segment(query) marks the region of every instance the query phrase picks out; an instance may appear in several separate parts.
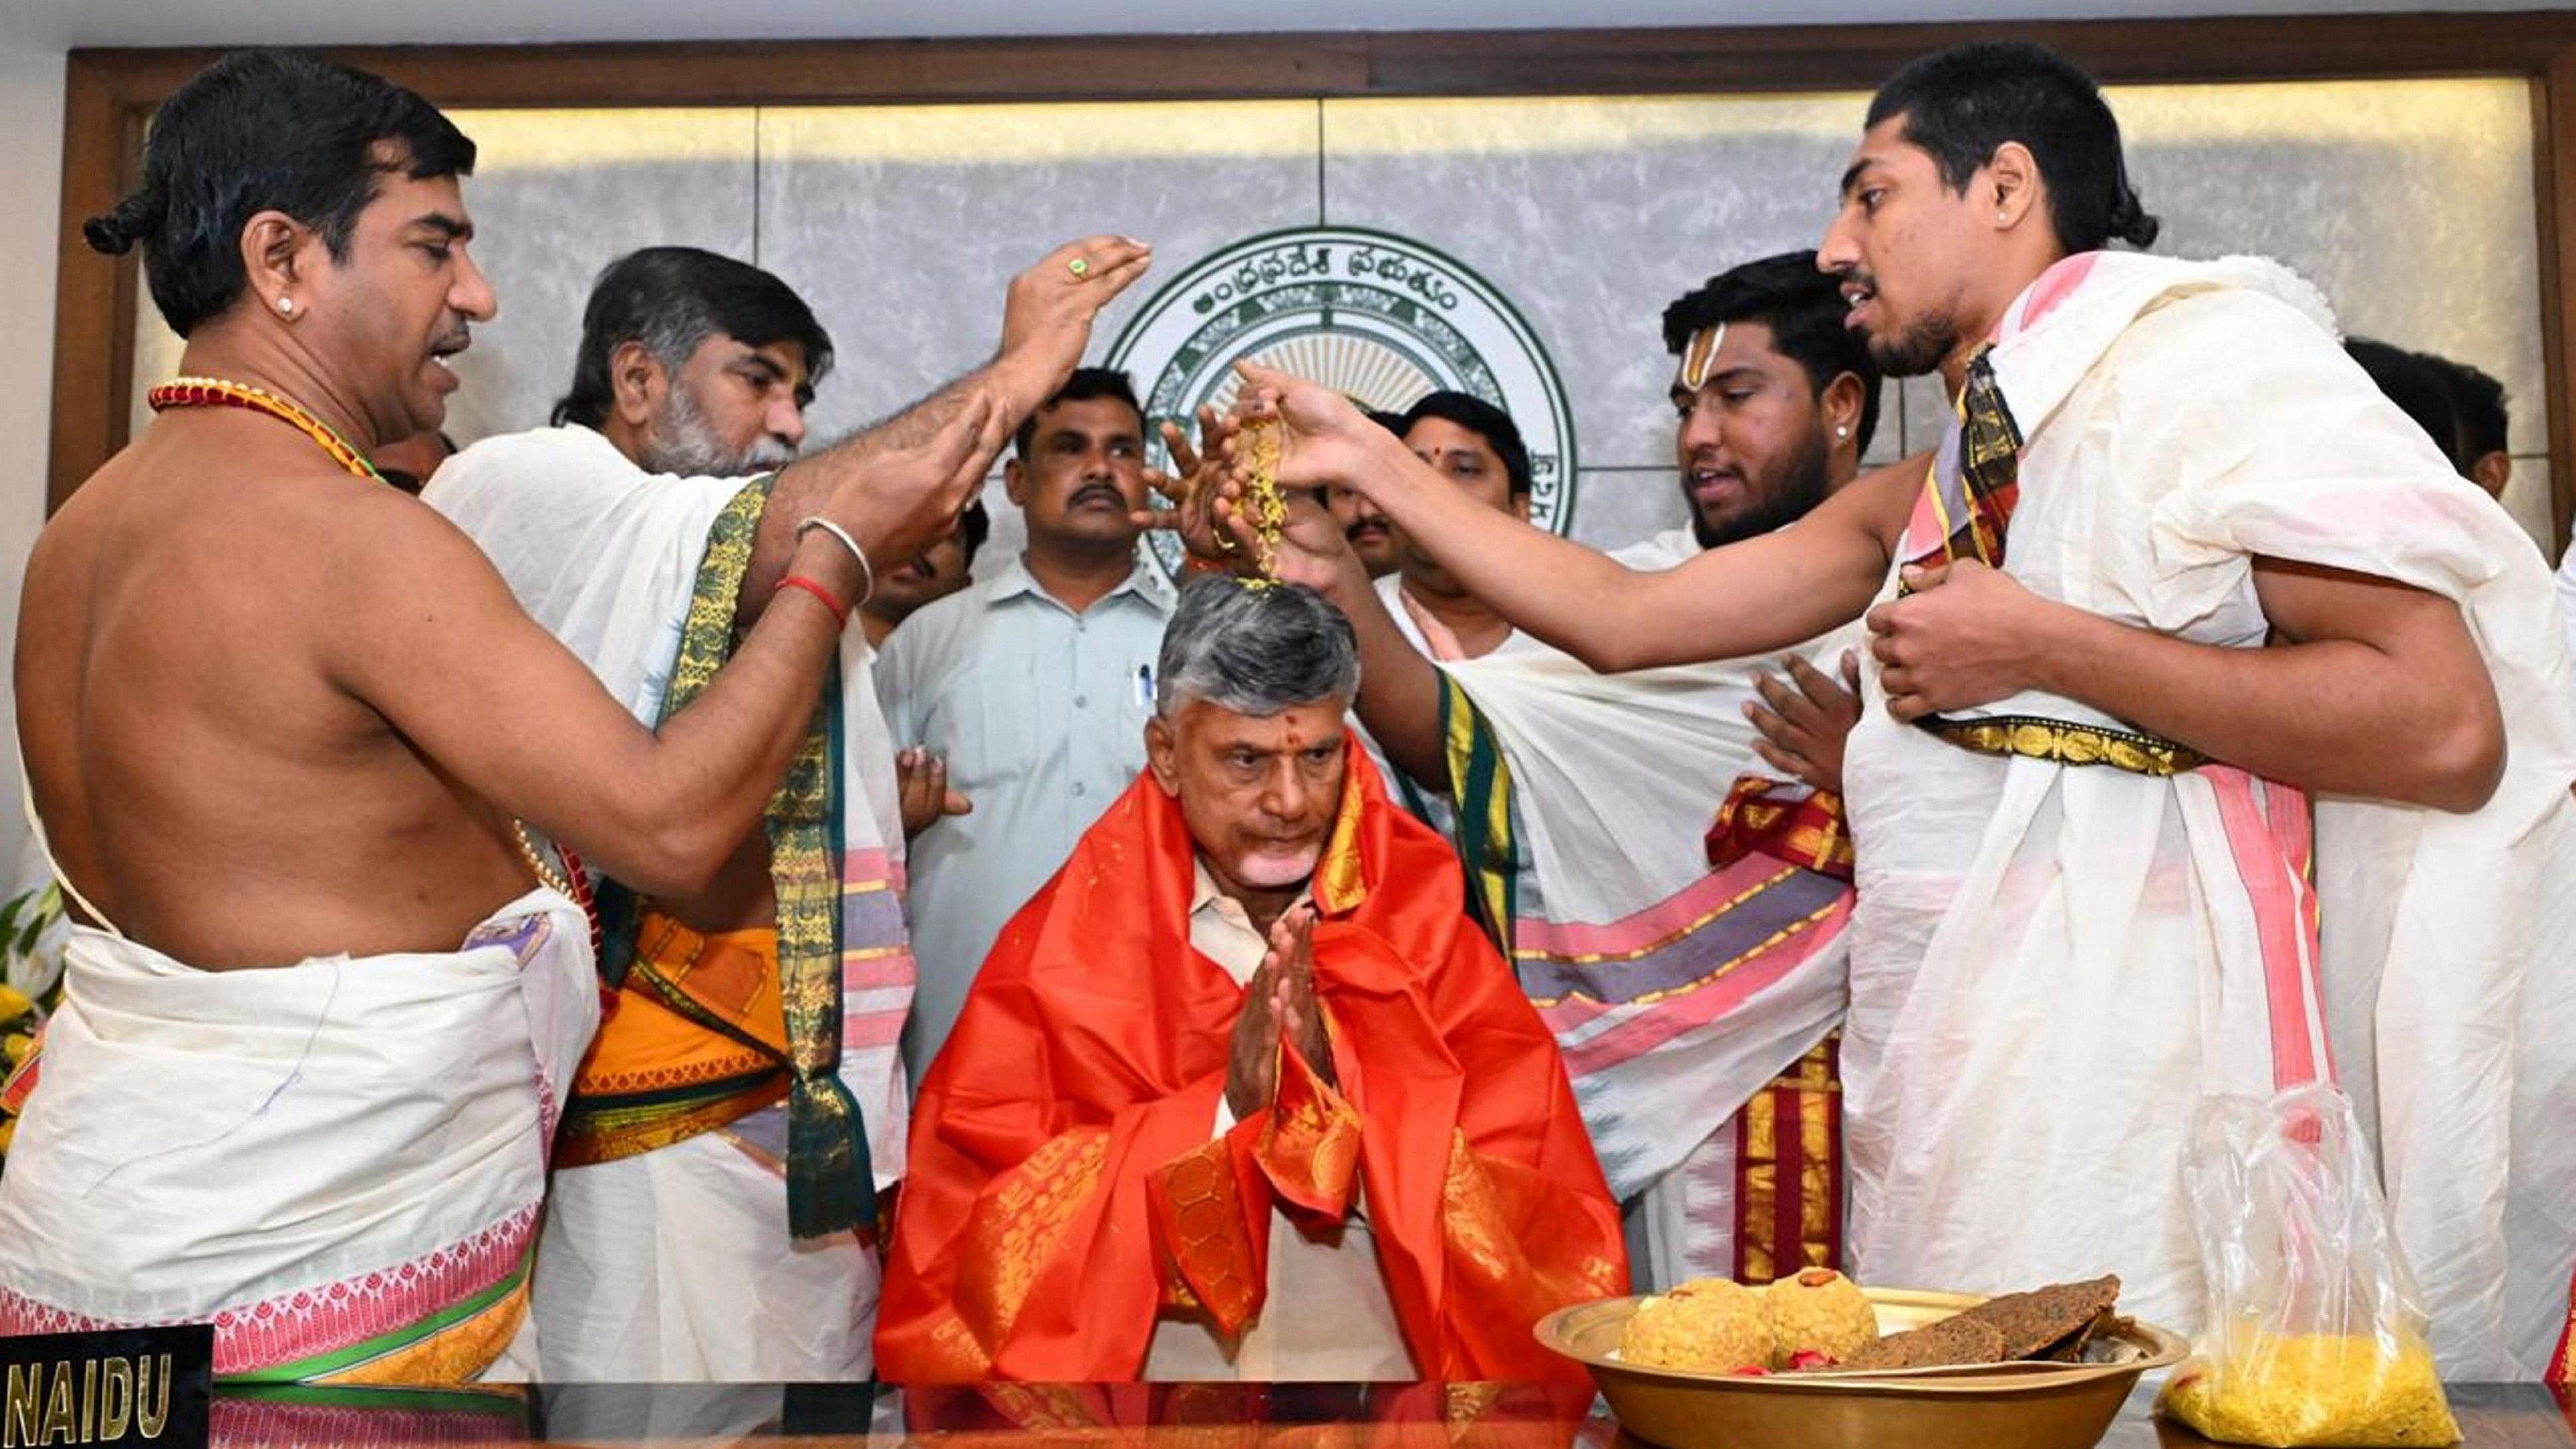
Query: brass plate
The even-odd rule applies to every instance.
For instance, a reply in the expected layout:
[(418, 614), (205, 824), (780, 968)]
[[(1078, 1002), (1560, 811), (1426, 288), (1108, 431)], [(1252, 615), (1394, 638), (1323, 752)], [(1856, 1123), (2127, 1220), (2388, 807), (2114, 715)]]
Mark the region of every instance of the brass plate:
[[(2139, 1351), (2128, 1363), (2067, 1365), (2018, 1363), (1876, 1372), (1859, 1371), (1745, 1376), (1656, 1368), (1623, 1363), (1615, 1351), (1641, 1298), (1629, 1296), (1567, 1307), (1540, 1319), (1534, 1331), (1542, 1345), (1587, 1365), (1620, 1425), (1631, 1435), (1671, 1449), (1857, 1449), (1902, 1446), (1917, 1449), (2088, 1449), (2100, 1440), (2143, 1372), (2179, 1363), (2188, 1346), (2177, 1334), (2141, 1322), (2119, 1340)], [(1931, 1322), (1983, 1301), (1980, 1296), (1891, 1289), (1864, 1289), (1885, 1334)]]

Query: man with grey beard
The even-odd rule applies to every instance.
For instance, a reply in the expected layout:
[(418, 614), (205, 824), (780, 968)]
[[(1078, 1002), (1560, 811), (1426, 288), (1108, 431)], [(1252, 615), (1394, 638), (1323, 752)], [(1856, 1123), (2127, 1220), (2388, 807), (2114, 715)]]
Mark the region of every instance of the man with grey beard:
[(806, 434), (803, 411), (833, 364), (833, 344), (802, 298), (777, 277), (761, 269), (696, 247), (665, 246), (642, 249), (611, 264), (599, 277), (587, 306), (571, 391), (554, 405), (551, 422), (592, 428), (647, 473), (692, 477), (743, 477), (781, 466), (794, 457)]
[[(902, 1177), (908, 1100), (896, 1047), (913, 995), (914, 966), (903, 906), (903, 814), (943, 808), (933, 775), (899, 768), (873, 686), (875, 652), (860, 628), (843, 630), (837, 682), (767, 819), (705, 890), (680, 900), (602, 888), (603, 975), (619, 996), (568, 1094), (532, 1297), (548, 1381), (836, 1381), (867, 1377), (878, 1278), (876, 1198)], [(803, 458), (804, 409), (832, 362), (831, 340), (793, 289), (762, 269), (693, 248), (650, 248), (605, 270), (588, 305), (572, 383), (549, 428), (479, 442), (442, 467), (423, 496), (480, 543), (525, 605), (648, 723), (680, 707), (778, 590), (806, 591), (847, 618), (905, 559), (871, 560), (854, 598), (785, 571), (786, 547), (811, 528), (815, 487), (883, 466), (883, 459), (986, 397), (991, 414), (971, 464), (979, 476), (1003, 443), (1072, 373), (1098, 311), (1145, 270), (1143, 244), (1099, 236), (1062, 246), (1011, 282), (996, 357), (890, 421)]]

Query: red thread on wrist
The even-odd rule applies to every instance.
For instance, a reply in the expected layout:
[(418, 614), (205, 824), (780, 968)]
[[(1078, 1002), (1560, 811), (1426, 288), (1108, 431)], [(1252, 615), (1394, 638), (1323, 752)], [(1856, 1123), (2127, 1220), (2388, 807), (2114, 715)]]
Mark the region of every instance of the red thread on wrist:
[(787, 575), (775, 585), (773, 591), (793, 587), (801, 589), (820, 600), (832, 613), (839, 627), (846, 627), (850, 610), (822, 584), (815, 580), (801, 575)]

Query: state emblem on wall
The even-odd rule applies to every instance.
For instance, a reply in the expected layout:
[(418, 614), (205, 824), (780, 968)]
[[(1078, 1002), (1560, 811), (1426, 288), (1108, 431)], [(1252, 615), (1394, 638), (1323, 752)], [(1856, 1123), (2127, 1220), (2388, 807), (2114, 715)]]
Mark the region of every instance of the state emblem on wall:
[[(1504, 294), (1453, 257), (1398, 235), (1357, 227), (1306, 227), (1263, 233), (1221, 248), (1163, 285), (1119, 334), (1104, 361), (1135, 378), (1150, 418), (1190, 419), (1201, 404), (1230, 407), (1240, 384), (1232, 364), (1246, 359), (1320, 381), (1370, 408), (1400, 412), (1427, 392), (1445, 389), (1469, 393), (1506, 410), (1519, 428), (1532, 459), (1531, 522), (1561, 534), (1571, 525), (1577, 480), (1574, 426), (1566, 394), (1539, 337)], [(1156, 532), (1150, 544), (1167, 571), (1180, 565), (1177, 539)], [(1158, 467), (1167, 463), (1156, 440), (1148, 442)]]

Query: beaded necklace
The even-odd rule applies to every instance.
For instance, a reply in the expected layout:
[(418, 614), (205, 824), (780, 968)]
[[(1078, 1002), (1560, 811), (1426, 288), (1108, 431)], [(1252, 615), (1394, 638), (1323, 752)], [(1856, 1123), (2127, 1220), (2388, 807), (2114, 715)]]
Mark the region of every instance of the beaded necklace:
[[(178, 408), (229, 407), (260, 413), (283, 421), (314, 441), (337, 465), (354, 476), (380, 480), (377, 469), (334, 430), (290, 400), (251, 385), (215, 377), (183, 376), (153, 387), (146, 392), (146, 402), (156, 413)], [(590, 924), (595, 952), (599, 943), (600, 926), (586, 870), (570, 850), (557, 846), (565, 869), (560, 875), (546, 864), (524, 824), (514, 817), (511, 823), (515, 845), (522, 860), (539, 883), (579, 905)]]
[(357, 476), (377, 478), (377, 470), (335, 431), (291, 401), (257, 387), (220, 378), (185, 376), (155, 386), (146, 393), (146, 401), (155, 413), (176, 408), (205, 407), (231, 407), (262, 413), (287, 423), (310, 438), (343, 469)]

